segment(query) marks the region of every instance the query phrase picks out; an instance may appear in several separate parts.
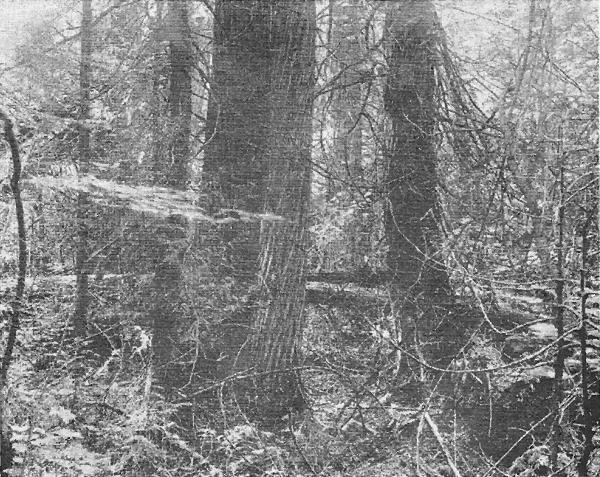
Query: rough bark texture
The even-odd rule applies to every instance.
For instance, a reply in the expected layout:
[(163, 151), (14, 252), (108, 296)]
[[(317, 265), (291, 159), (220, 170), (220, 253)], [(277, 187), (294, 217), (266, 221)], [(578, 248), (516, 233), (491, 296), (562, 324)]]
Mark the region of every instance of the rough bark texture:
[(244, 398), (257, 402), (273, 416), (286, 412), (298, 397), (298, 380), (294, 372), (285, 370), (294, 366), (303, 324), (305, 246), (310, 185), (310, 150), (312, 134), (312, 98), (314, 78), (315, 1), (222, 1), (216, 4), (214, 70), (209, 117), (209, 142), (205, 162), (205, 176), (217, 192), (222, 205), (257, 212), (270, 212), (286, 218), (287, 222), (265, 222), (255, 229), (246, 224), (229, 229), (228, 246), (234, 276), (253, 284), (255, 291), (249, 305), (236, 324), (241, 331), (231, 333), (228, 353), (230, 370), (250, 369), (260, 375)]
[[(79, 159), (78, 166), (79, 174), (89, 174), (90, 156), (90, 132), (89, 127), (85, 122), (90, 118), (90, 80), (92, 45), (92, 11), (91, 0), (82, 0), (80, 69), (79, 74), (80, 89), (79, 142)], [(75, 308), (72, 319), (73, 331), (76, 336), (85, 336), (87, 317), (90, 300), (88, 278), (88, 258), (89, 254), (88, 245), (89, 225), (87, 221), (87, 213), (90, 204), (85, 193), (79, 193), (77, 201), (77, 238), (76, 261), (75, 265), (77, 278), (76, 283), (77, 290)]]
[[(265, 211), (284, 217), (289, 221), (263, 223), (261, 233), (260, 278), (260, 306), (255, 318), (254, 334), (250, 343), (250, 356), (259, 370), (271, 372), (296, 365), (299, 342), (303, 329), (304, 283), (311, 170), (310, 153), (312, 138), (312, 99), (314, 80), (314, 62), (315, 6), (313, 1), (283, 3), (275, 13), (271, 47), (275, 57), (270, 82), (272, 128), (267, 149), (269, 165), (265, 206)], [(277, 407), (295, 397), (299, 403), (296, 375), (291, 373), (277, 376), (278, 387), (271, 389)]]
[(403, 344), (412, 346), (422, 338), (433, 341), (431, 334), (438, 321), (435, 305), (447, 302), (451, 293), (448, 276), (440, 251), (441, 235), (439, 226), (440, 208), (437, 187), (435, 130), (435, 66), (437, 59), (435, 48), (436, 36), (435, 11), (432, 2), (425, 0), (414, 0), (399, 3), (388, 11), (387, 24), (387, 53), (388, 73), (384, 102), (390, 125), (390, 139), (387, 149), (387, 201), (385, 213), (385, 228), (388, 247), (387, 263), (393, 276), (393, 284), (397, 296), (406, 296), (411, 306), (409, 311), (400, 312), (402, 317)]
[[(238, 209), (242, 208), (252, 212), (262, 211), (267, 161), (265, 155), (269, 123), (269, 68), (272, 61), (268, 50), (269, 32), (269, 18), (266, 4), (261, 6), (256, 2), (217, 1), (215, 6), (213, 68), (207, 122), (207, 142), (203, 172), (205, 183), (212, 188), (213, 199), (218, 207)], [(223, 229), (223, 239), (228, 248), (227, 267), (232, 274), (245, 285), (253, 281), (256, 275), (259, 250), (259, 224), (245, 225), (234, 224)]]
[[(160, 136), (154, 138), (155, 155), (154, 180), (156, 184), (165, 185), (178, 190), (185, 190), (189, 180), (190, 141), (191, 137), (193, 52), (187, 2), (173, 0), (166, 3), (168, 9), (164, 23), (157, 19), (157, 28), (162, 27), (162, 33), (156, 35), (156, 39), (165, 39), (168, 48), (167, 63), (168, 95), (163, 114), (167, 115), (168, 130), (161, 144), (162, 131), (153, 131)], [(181, 291), (183, 283), (183, 259), (186, 240), (186, 222), (173, 217), (156, 231), (157, 247), (155, 258), (155, 270), (152, 288), (154, 302), (152, 303), (154, 372), (155, 383), (162, 387), (167, 396), (180, 379), (176, 352), (176, 345), (179, 334), (179, 320), (182, 302)], [(161, 57), (157, 54), (156, 61), (160, 61)], [(155, 111), (160, 114), (160, 107)], [(166, 154), (159, 153), (164, 150)]]

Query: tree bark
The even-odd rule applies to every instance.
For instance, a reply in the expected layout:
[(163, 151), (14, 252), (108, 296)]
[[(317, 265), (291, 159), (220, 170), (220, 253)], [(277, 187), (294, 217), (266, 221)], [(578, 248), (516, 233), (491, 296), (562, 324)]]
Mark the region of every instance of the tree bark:
[[(154, 183), (185, 191), (189, 181), (190, 141), (191, 137), (193, 49), (187, 2), (171, 0), (167, 2), (166, 20), (162, 24), (161, 17), (157, 18), (156, 27), (164, 30), (154, 36), (159, 41), (163, 38), (167, 43), (168, 52), (167, 61), (168, 96), (164, 111), (168, 118), (168, 132), (164, 136), (162, 131), (155, 130), (154, 147)], [(180, 375), (176, 353), (182, 307), (183, 265), (187, 226), (184, 220), (172, 218), (158, 228), (156, 234), (157, 244), (152, 292), (153, 348), (154, 381), (168, 396), (178, 382)], [(160, 115), (162, 109), (155, 104), (155, 114)], [(157, 54), (154, 61), (160, 61), (163, 55)], [(166, 152), (166, 157), (160, 158), (162, 151)]]
[[(81, 39), (79, 80), (80, 92), (79, 137), (79, 156), (78, 171), (81, 176), (89, 172), (91, 150), (90, 145), (90, 130), (87, 122), (90, 118), (90, 96), (91, 84), (90, 80), (92, 48), (92, 9), (91, 0), (82, 0)], [(75, 270), (76, 268), (76, 299), (75, 308), (72, 318), (73, 334), (81, 337), (86, 335), (87, 318), (90, 300), (88, 277), (89, 237), (88, 210), (90, 205), (86, 194), (82, 192), (78, 194), (77, 205), (77, 241)]]
[(388, 68), (384, 102), (390, 125), (390, 138), (387, 148), (387, 203), (385, 209), (385, 229), (388, 248), (387, 263), (393, 278), (394, 294), (408, 296), (412, 310), (401, 312), (403, 344), (410, 347), (431, 333), (437, 323), (435, 305), (448, 303), (451, 293), (448, 274), (441, 254), (440, 205), (437, 187), (436, 124), (435, 92), (436, 36), (435, 10), (431, 0), (412, 0), (398, 3), (388, 11), (386, 22), (387, 46), (386, 56)]
[[(213, 64), (207, 120), (206, 144), (203, 171), (204, 184), (211, 190), (212, 200), (216, 208), (244, 209), (250, 212), (262, 212), (267, 166), (265, 152), (270, 123), (268, 73), (272, 61), (268, 50), (269, 20), (266, 4), (255, 1), (246, 2), (221, 0), (215, 3)], [(241, 288), (246, 289), (254, 282), (257, 272), (260, 224), (232, 224), (221, 229), (221, 238), (228, 248), (224, 266), (228, 274), (233, 275)]]
[(221, 204), (227, 207), (275, 214), (287, 218), (285, 222), (263, 222), (257, 227), (242, 224), (225, 231), (229, 252), (228, 262), (236, 267), (233, 273), (237, 280), (254, 290), (245, 310), (238, 315), (236, 326), (242, 331), (230, 334), (228, 372), (250, 369), (259, 376), (250, 388), (238, 393), (240, 398), (261, 406), (258, 412), (267, 410), (271, 417), (281, 415), (299, 400), (299, 382), (293, 368), (297, 358), (298, 344), (303, 329), (304, 275), (308, 209), (310, 190), (310, 152), (312, 137), (312, 109), (314, 78), (315, 1), (220, 1), (216, 3), (214, 68), (209, 111), (209, 144), (206, 151), (204, 174)]
[(387, 182), (388, 204), (386, 210), (385, 223), (389, 249), (388, 265), (395, 273), (397, 282), (406, 288), (416, 287), (433, 297), (449, 291), (448, 277), (440, 252), (440, 230), (438, 224), (440, 208), (437, 186), (437, 160), (434, 134), (436, 129), (435, 108), (435, 66), (436, 62), (434, 8), (430, 1), (414, 0), (399, 4), (390, 21), (387, 59), (389, 68), (385, 96), (385, 108), (391, 123), (391, 136), (388, 146), (388, 166)]
[(184, 190), (189, 179), (188, 167), (190, 152), (191, 122), (192, 112), (192, 84), (193, 62), (194, 56), (187, 2), (172, 0), (168, 2), (168, 9), (166, 31), (169, 43), (169, 113), (173, 129), (170, 140), (170, 160), (166, 180), (168, 185)]
[[(306, 256), (311, 176), (312, 115), (315, 59), (314, 55), (316, 23), (315, 3), (311, 1), (298, 2), (282, 2), (273, 19), (274, 27), (271, 33), (271, 49), (274, 53), (274, 63), (270, 78), (271, 118), (272, 123), (267, 150), (269, 168), (266, 187), (265, 212), (287, 218), (287, 222), (270, 222), (262, 224), (259, 278), (260, 288), (260, 302), (254, 322), (254, 329), (249, 348), (251, 361), (262, 372), (276, 372), (296, 366), (304, 322), (303, 318)], [(274, 374), (267, 398), (274, 408), (284, 412), (292, 405), (298, 406), (302, 401), (296, 372)]]

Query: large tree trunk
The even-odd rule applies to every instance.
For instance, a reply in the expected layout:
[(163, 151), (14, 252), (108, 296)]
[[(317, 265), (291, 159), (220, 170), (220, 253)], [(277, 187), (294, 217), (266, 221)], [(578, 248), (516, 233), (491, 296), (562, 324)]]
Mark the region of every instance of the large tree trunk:
[[(192, 95), (193, 47), (189, 23), (187, 2), (172, 0), (167, 3), (168, 11), (162, 34), (155, 37), (165, 39), (168, 43), (168, 102), (164, 111), (168, 116), (168, 131), (163, 140), (154, 137), (154, 147), (167, 152), (161, 163), (156, 162), (158, 154), (155, 150), (154, 179), (155, 184), (168, 186), (175, 189), (184, 190), (189, 180), (188, 169), (190, 154)], [(185, 221), (173, 218), (157, 230), (157, 243), (155, 272), (153, 282), (153, 302), (152, 306), (154, 371), (155, 382), (168, 394), (178, 381), (179, 373), (176, 353), (182, 303), (181, 290), (183, 283), (183, 260), (187, 227)], [(160, 61), (160, 54), (155, 58)], [(162, 134), (155, 130), (155, 134)]]
[(387, 150), (387, 202), (385, 212), (385, 226), (388, 249), (387, 261), (398, 293), (407, 295), (415, 306), (406, 316), (414, 319), (403, 322), (403, 342), (409, 347), (432, 331), (436, 321), (435, 305), (448, 303), (451, 293), (448, 276), (441, 253), (440, 208), (437, 184), (435, 97), (436, 34), (435, 11), (432, 2), (428, 0), (398, 2), (387, 14), (387, 54), (388, 72), (384, 102), (391, 129), (391, 135)]
[(304, 326), (303, 316), (308, 215), (311, 175), (312, 112), (314, 79), (315, 5), (312, 1), (284, 2), (274, 15), (273, 21), (275, 27), (271, 33), (271, 49), (274, 53), (274, 64), (271, 71), (270, 86), (272, 126), (267, 147), (269, 170), (267, 175), (265, 212), (283, 217), (286, 222), (267, 222), (262, 225), (260, 265), (260, 303), (254, 320), (254, 333), (249, 341), (250, 360), (259, 371), (276, 373), (270, 379), (268, 401), (274, 405), (270, 408), (285, 412), (292, 404), (298, 406), (302, 401), (298, 386), (297, 372), (280, 373), (282, 369), (294, 367), (297, 363), (300, 340)]
[(312, 109), (314, 78), (315, 1), (222, 1), (216, 4), (214, 73), (209, 118), (210, 141), (205, 160), (205, 177), (219, 193), (221, 205), (280, 215), (285, 221), (264, 221), (259, 228), (246, 225), (232, 227), (228, 232), (230, 260), (237, 268), (233, 273), (239, 281), (255, 288), (236, 325), (243, 331), (230, 334), (228, 372), (249, 369), (259, 374), (248, 393), (238, 393), (240, 398), (261, 404), (259, 411), (267, 410), (271, 417), (277, 417), (299, 402), (298, 377), (292, 369), (296, 362), (299, 340), (303, 329), (304, 274), (308, 207), (310, 191), (310, 152), (312, 136)]
[[(81, 32), (80, 30), (81, 44), (79, 72), (80, 92), (79, 137), (79, 159), (78, 164), (79, 174), (85, 174), (89, 173), (90, 157), (90, 132), (89, 125), (85, 122), (89, 120), (90, 108), (90, 78), (92, 47), (92, 13), (91, 0), (82, 0), (82, 7)], [(75, 267), (76, 275), (76, 299), (75, 308), (72, 318), (73, 332), (75, 336), (85, 336), (86, 332), (87, 317), (90, 300), (88, 278), (88, 259), (89, 253), (88, 246), (89, 225), (87, 221), (87, 214), (90, 205), (86, 194), (82, 192), (78, 194), (77, 205), (77, 238)]]
[[(269, 89), (269, 70), (272, 60), (268, 51), (269, 31), (269, 16), (266, 6), (256, 1), (235, 1), (219, 0), (215, 6), (213, 66), (207, 120), (206, 146), (203, 170), (204, 182), (211, 191), (215, 207), (242, 209), (253, 212), (260, 212), (263, 205), (267, 164), (265, 153), (270, 124)], [(224, 268), (235, 277), (241, 288), (247, 288), (255, 279), (257, 272), (260, 228), (258, 224), (234, 224), (222, 228), (222, 240), (227, 244), (228, 252)]]

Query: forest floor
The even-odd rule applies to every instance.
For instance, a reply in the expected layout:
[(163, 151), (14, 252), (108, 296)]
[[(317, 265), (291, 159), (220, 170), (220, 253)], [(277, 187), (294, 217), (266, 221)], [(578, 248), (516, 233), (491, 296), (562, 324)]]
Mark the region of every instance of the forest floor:
[[(557, 337), (544, 300), (531, 293), (510, 290), (498, 296), (498, 307), (493, 318), (500, 333), (480, 333), (462, 361), (455, 363), (454, 370), (497, 367), (496, 373), (457, 373), (439, 387), (414, 388), (414, 383), (399, 376), (393, 349), (386, 347), (376, 323), (361, 314), (310, 305), (303, 376), (309, 410), (299, 415), (289, 415), (276, 432), (264, 430), (240, 419), (229, 428), (216, 429), (202, 423), (194, 423), (195, 441), (188, 440), (170, 417), (177, 410), (151, 392), (150, 337), (133, 319), (124, 321), (119, 305), (119, 277), (108, 276), (92, 282), (92, 296), (102, 307), (102, 316), (96, 317), (97, 331), (86, 343), (70, 338), (68, 324), (75, 281), (70, 275), (40, 277), (29, 284), (28, 305), (18, 337), (18, 348), (11, 366), (7, 413), (15, 455), (13, 475), (46, 476), (245, 475), (400, 476), (467, 476), (503, 474), (493, 466), (515, 470), (509, 475), (521, 475), (517, 468), (542, 468), (547, 461), (547, 425), (539, 425), (539, 432), (528, 431), (546, 410), (553, 380), (552, 353), (548, 348)], [(505, 365), (531, 354), (535, 355), (519, 370)], [(10, 281), (0, 284), (0, 294), (9, 293)], [(571, 368), (576, 367), (576, 357), (571, 355)], [(600, 370), (598, 359), (590, 363)]]

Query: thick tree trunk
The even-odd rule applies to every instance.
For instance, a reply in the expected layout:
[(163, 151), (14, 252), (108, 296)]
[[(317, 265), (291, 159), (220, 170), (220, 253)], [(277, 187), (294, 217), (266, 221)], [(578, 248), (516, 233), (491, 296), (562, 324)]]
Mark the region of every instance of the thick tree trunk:
[(258, 227), (247, 224), (233, 226), (226, 232), (229, 252), (228, 260), (235, 268), (233, 274), (239, 282), (254, 289), (246, 310), (238, 314), (236, 325), (241, 332), (230, 333), (228, 372), (250, 369), (260, 376), (246, 393), (237, 393), (241, 399), (253, 401), (273, 416), (279, 416), (299, 401), (298, 379), (293, 370), (303, 325), (305, 247), (310, 186), (310, 151), (312, 135), (312, 109), (314, 72), (315, 1), (221, 1), (216, 4), (214, 69), (209, 112), (209, 143), (206, 153), (204, 175), (222, 205), (257, 212), (269, 212), (286, 218), (283, 222), (264, 222)]
[(431, 297), (449, 293), (448, 277), (440, 251), (440, 229), (438, 223), (440, 209), (437, 188), (435, 129), (435, 65), (436, 61), (435, 44), (434, 7), (430, 1), (414, 0), (399, 4), (393, 13), (388, 32), (389, 36), (387, 58), (389, 68), (385, 96), (385, 108), (391, 122), (391, 137), (388, 147), (388, 169), (387, 180), (388, 200), (385, 223), (389, 249), (388, 262), (397, 282), (407, 289), (415, 288)]
[[(91, 0), (82, 0), (82, 6), (80, 68), (79, 74), (80, 86), (79, 147), (79, 174), (89, 174), (90, 156), (90, 134), (89, 125), (85, 122), (89, 120), (90, 108), (90, 80), (92, 45), (92, 13)], [(75, 336), (85, 336), (86, 332), (87, 318), (90, 300), (88, 278), (88, 258), (89, 254), (88, 245), (89, 226), (87, 219), (87, 215), (90, 204), (85, 193), (79, 193), (77, 201), (77, 242), (75, 266), (76, 274), (76, 299), (75, 308), (72, 318), (73, 332)]]
[[(265, 153), (270, 124), (268, 91), (269, 87), (269, 70), (272, 60), (268, 51), (269, 31), (269, 16), (266, 7), (255, 0), (246, 2), (221, 0), (215, 4), (213, 67), (207, 121), (206, 145), (203, 172), (204, 182), (211, 191), (215, 206), (235, 209), (240, 208), (253, 212), (262, 211), (267, 165)], [(260, 228), (259, 224), (233, 224), (223, 228), (221, 238), (227, 245), (228, 251), (225, 268), (228, 274), (233, 274), (242, 289), (246, 289), (255, 279), (257, 272)]]
[(387, 25), (387, 52), (388, 74), (384, 99), (386, 111), (390, 121), (391, 135), (387, 150), (387, 202), (385, 210), (385, 228), (388, 247), (387, 261), (397, 293), (406, 295), (414, 306), (408, 313), (404, 312), (403, 343), (410, 347), (430, 333), (436, 324), (435, 305), (448, 303), (451, 293), (448, 276), (441, 253), (440, 208), (437, 186), (436, 164), (435, 73), (436, 56), (435, 45), (436, 39), (435, 10), (430, 0), (413, 0), (399, 3), (388, 12)]
[(296, 366), (304, 323), (303, 318), (307, 238), (311, 175), (312, 112), (314, 80), (315, 16), (315, 4), (311, 1), (298, 2), (283, 2), (273, 17), (274, 28), (271, 33), (271, 49), (274, 53), (274, 63), (271, 70), (270, 87), (271, 125), (267, 153), (269, 167), (266, 186), (265, 211), (285, 218), (286, 222), (269, 222), (262, 225), (259, 281), (260, 285), (260, 303), (254, 321), (254, 331), (250, 343), (250, 360), (260, 372), (273, 372), (267, 398), (274, 405), (270, 408), (284, 412), (292, 405), (299, 406), (302, 402), (297, 373), (280, 371)]
[[(193, 48), (188, 16), (188, 2), (172, 0), (167, 3), (168, 10), (166, 20), (162, 26), (163, 32), (156, 35), (157, 40), (163, 39), (168, 42), (168, 101), (164, 113), (168, 115), (168, 132), (161, 141), (162, 131), (153, 131), (160, 136), (154, 138), (155, 155), (154, 172), (154, 183), (181, 190), (185, 189), (189, 180), (188, 168), (190, 156), (192, 97)], [(182, 301), (181, 290), (183, 283), (183, 259), (187, 226), (184, 221), (173, 218), (156, 231), (157, 246), (155, 271), (152, 288), (153, 303), (152, 305), (154, 372), (155, 384), (160, 385), (167, 396), (178, 381), (179, 375), (176, 348), (179, 331)], [(162, 163), (156, 160), (160, 154), (158, 151), (166, 151), (166, 157), (162, 157)], [(157, 17), (157, 28), (162, 20)], [(160, 53), (155, 60), (160, 61)], [(155, 113), (159, 113), (160, 108), (156, 108)]]

